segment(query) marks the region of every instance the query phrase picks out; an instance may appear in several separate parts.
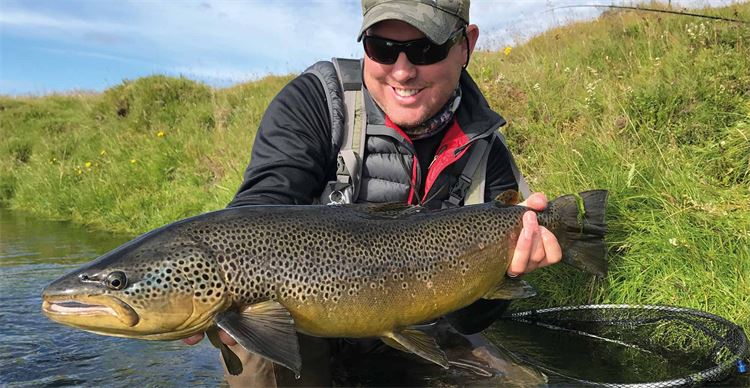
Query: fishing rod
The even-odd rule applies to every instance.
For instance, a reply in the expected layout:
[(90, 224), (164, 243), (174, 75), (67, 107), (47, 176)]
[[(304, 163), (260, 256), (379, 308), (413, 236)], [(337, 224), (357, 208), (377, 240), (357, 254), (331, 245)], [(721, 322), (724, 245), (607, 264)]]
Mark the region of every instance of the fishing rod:
[(661, 9), (631, 6), (609, 5), (602, 5), (592, 4), (590, 5), (571, 5), (555, 7), (548, 10), (551, 11), (558, 9), (575, 8), (602, 8), (619, 9), (651, 12), (671, 14), (678, 15), (696, 17), (730, 22), (744, 24), (750, 24), (750, 21), (743, 20), (724, 17), (701, 14), (686, 12)]

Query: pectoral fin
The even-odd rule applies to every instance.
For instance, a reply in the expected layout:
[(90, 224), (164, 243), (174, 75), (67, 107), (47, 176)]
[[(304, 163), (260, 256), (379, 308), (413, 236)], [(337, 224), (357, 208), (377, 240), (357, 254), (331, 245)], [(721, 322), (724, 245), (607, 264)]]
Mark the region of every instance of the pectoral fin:
[(282, 365), (293, 371), (298, 377), (301, 369), (301, 359), (294, 321), (289, 312), (280, 303), (273, 301), (268, 301), (252, 305), (242, 312), (228, 311), (219, 314), (216, 319), (216, 324), (224, 330), (242, 346), (249, 351)]
[(410, 353), (411, 351), (400, 344), (400, 343), (393, 339), (389, 337), (380, 337), (380, 338), (385, 344), (403, 352)]
[(243, 370), (242, 362), (236, 354), (225, 344), (219, 338), (218, 330), (214, 327), (213, 327), (205, 332), (213, 346), (219, 349), (225, 364), (228, 372), (232, 375), (239, 375)]
[(504, 278), (500, 283), (486, 293), (483, 297), (485, 299), (502, 299), (507, 300), (518, 299), (522, 299), (536, 296), (536, 290), (528, 283), (520, 279)]
[(387, 334), (381, 338), (385, 343), (400, 350), (407, 350), (439, 365), (446, 369), (450, 366), (448, 360), (445, 354), (438, 346), (434, 338), (421, 331), (414, 329), (405, 329), (399, 332), (392, 332)]

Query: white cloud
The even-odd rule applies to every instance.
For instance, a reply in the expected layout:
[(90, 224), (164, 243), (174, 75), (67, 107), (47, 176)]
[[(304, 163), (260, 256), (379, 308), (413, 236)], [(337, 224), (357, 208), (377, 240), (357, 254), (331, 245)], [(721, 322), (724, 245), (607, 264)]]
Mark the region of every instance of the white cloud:
[[(254, 1), (216, 0), (144, 1), (134, 0), (117, 2), (84, 0), (42, 3), (10, 0), (0, 0), (2, 5), (0, 16), (1, 33), (25, 38), (36, 37), (40, 49), (67, 51), (73, 55), (134, 64), (151, 72), (177, 73), (209, 80), (243, 81), (270, 73), (298, 72), (316, 61), (336, 56), (350, 57), (361, 56), (362, 48), (355, 40), (361, 21), (359, 0), (334, 1), (330, 0), (305, 1), (297, 0)], [(580, 4), (579, 0), (529, 0), (523, 1), (473, 0), (470, 20), (481, 28), (479, 48), (492, 49), (523, 40), (550, 27), (585, 18), (592, 18), (604, 10), (595, 8), (560, 8)], [(731, 0), (672, 0), (673, 6), (716, 6), (730, 4)], [(610, 0), (592, 0), (594, 4), (610, 3)], [(123, 78), (134, 77), (133, 73), (121, 74)], [(615, 1), (614, 4), (631, 4), (627, 1)]]
[(65, 30), (72, 31), (108, 31), (125, 29), (125, 25), (120, 24), (82, 19), (68, 16), (48, 14), (16, 9), (4, 9), (0, 15), (0, 23), (8, 27), (18, 27), (40, 29)]
[(112, 55), (100, 52), (89, 51), (69, 49), (38, 47), (37, 50), (51, 53), (59, 55), (75, 56), (113, 61), (146, 64), (149, 62), (143, 60), (124, 56)]
[[(257, 62), (272, 64), (308, 62), (312, 56), (332, 56), (336, 52), (343, 52), (345, 56), (359, 51), (354, 38), (359, 23), (358, 12), (342, 13), (338, 6), (339, 2), (294, 2), (252, 3), (229, 1), (213, 1), (205, 5), (178, 7), (167, 12), (164, 5), (151, 7), (140, 15), (142, 24), (147, 26), (160, 25), (159, 29), (151, 29), (147, 36), (163, 45), (167, 42), (177, 43), (177, 47), (190, 48), (176, 54), (185, 57), (197, 57), (203, 55), (225, 55), (230, 58), (241, 57)], [(212, 56), (213, 61), (220, 59)]]

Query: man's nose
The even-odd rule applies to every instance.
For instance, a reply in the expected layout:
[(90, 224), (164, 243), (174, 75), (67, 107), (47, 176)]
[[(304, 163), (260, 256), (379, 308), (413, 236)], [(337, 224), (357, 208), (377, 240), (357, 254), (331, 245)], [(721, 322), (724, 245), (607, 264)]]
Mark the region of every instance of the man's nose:
[(392, 75), (396, 80), (400, 82), (407, 81), (416, 77), (417, 73), (417, 67), (411, 63), (404, 52), (401, 52), (397, 58), (396, 62), (394, 63), (391, 71)]

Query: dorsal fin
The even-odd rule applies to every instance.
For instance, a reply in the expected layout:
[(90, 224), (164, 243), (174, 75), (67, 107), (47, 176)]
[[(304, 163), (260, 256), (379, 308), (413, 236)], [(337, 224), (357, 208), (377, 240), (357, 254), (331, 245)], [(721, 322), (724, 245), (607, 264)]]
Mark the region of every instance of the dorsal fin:
[(387, 203), (377, 203), (362, 205), (350, 205), (355, 209), (370, 216), (389, 218), (397, 218), (414, 214), (419, 213), (425, 210), (424, 207), (397, 202), (389, 202)]
[(499, 202), (505, 205), (511, 206), (516, 205), (520, 202), (520, 197), (519, 193), (515, 190), (511, 189), (504, 191), (496, 196), (495, 201)]

